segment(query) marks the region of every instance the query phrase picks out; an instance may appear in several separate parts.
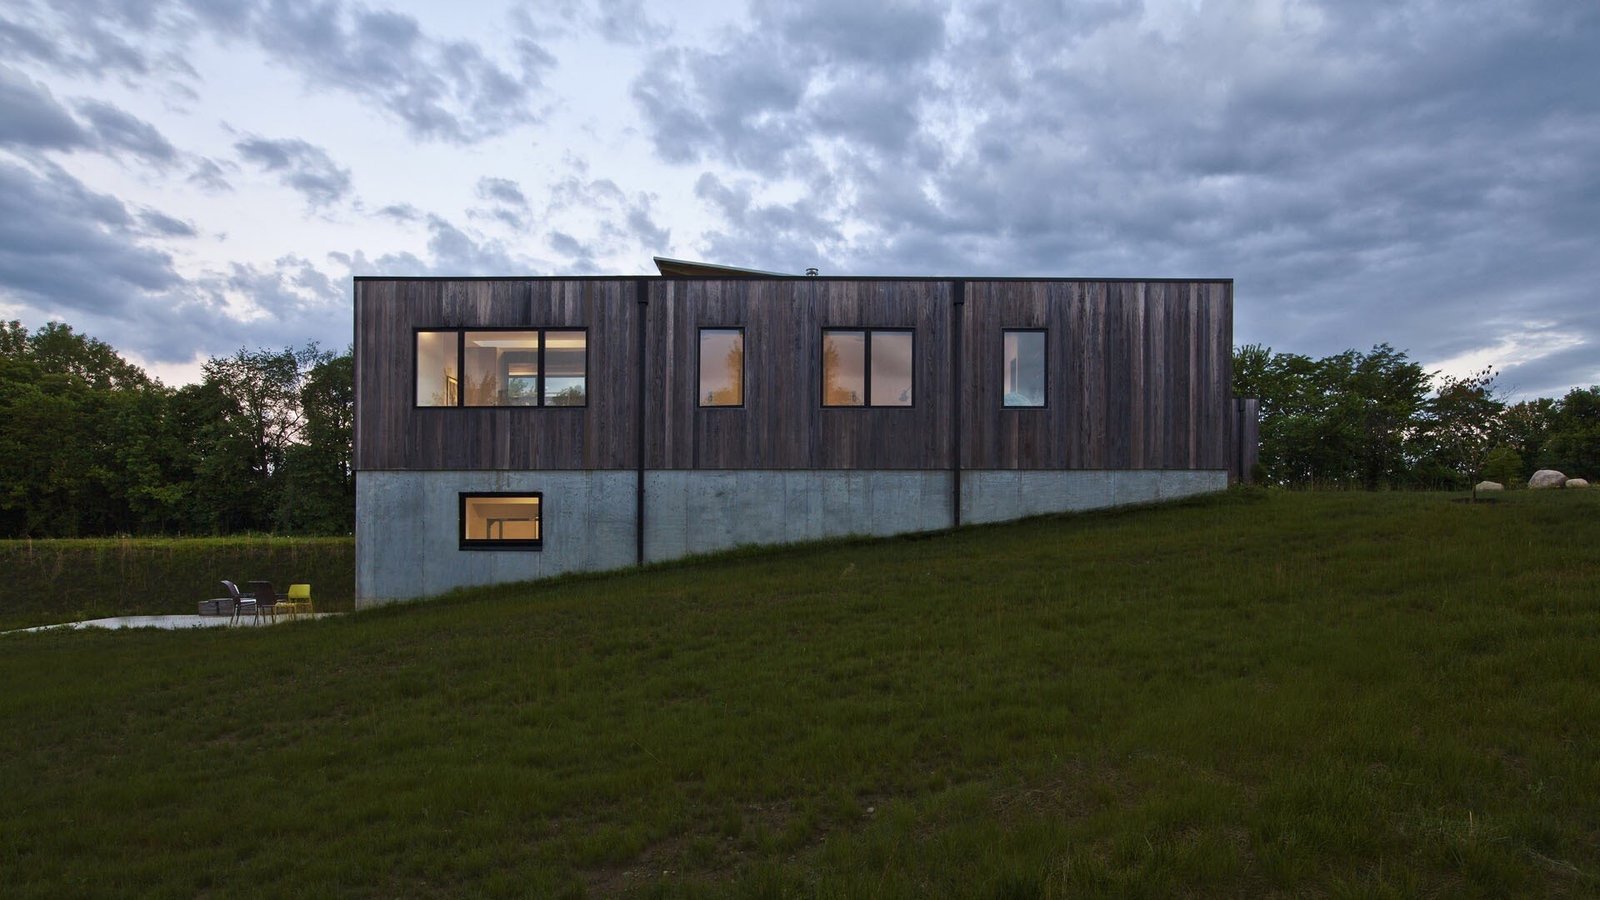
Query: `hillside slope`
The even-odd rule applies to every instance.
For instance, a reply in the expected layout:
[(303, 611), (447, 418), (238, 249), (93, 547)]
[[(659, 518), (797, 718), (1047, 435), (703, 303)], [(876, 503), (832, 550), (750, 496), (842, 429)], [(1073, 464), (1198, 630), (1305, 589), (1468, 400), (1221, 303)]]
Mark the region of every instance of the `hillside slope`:
[(1511, 494), (1492, 504), (1459, 504), (1442, 495), (1237, 493), (1168, 507), (1057, 518), (922, 537), (742, 553), (630, 573), (509, 587), (283, 628), (182, 633), (49, 633), (0, 639), (0, 895), (316, 895), (989, 896), (1327, 894), (1590, 895), (1600, 890), (1600, 495)]

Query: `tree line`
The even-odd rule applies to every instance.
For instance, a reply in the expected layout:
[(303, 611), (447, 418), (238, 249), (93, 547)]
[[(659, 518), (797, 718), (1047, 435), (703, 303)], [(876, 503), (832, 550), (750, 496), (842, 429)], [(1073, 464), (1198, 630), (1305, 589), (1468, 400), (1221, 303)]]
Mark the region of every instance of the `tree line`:
[[(352, 356), (309, 346), (248, 350), (207, 360), (199, 383), (169, 388), (117, 353), (110, 345), (55, 322), (33, 332), (14, 321), (0, 324), (0, 537), (34, 537), (241, 533), (347, 534), (354, 526)], [(1556, 468), (1571, 476), (1600, 477), (1600, 387), (1574, 389), (1561, 398), (1508, 403), (1501, 397), (1491, 369), (1465, 377), (1438, 377), (1385, 343), (1364, 354), (1353, 350), (1318, 359), (1253, 345), (1235, 349), (1234, 393), (1261, 399), (1260, 481), (1292, 487), (1465, 488), (1483, 477), (1515, 486), (1538, 468)]]
[(1508, 403), (1502, 396), (1491, 368), (1462, 377), (1436, 375), (1385, 343), (1366, 353), (1352, 350), (1318, 359), (1251, 344), (1234, 350), (1235, 395), (1261, 398), (1260, 481), (1294, 487), (1338, 486), (1371, 489), (1401, 488), (1462, 489), (1486, 478), (1511, 487), (1523, 484), (1536, 469), (1553, 468), (1573, 477), (1600, 475), (1600, 387), (1575, 388), (1559, 399), (1544, 398)]
[(48, 537), (269, 532), (308, 534), (350, 534), (354, 521), (352, 356), (320, 349), (316, 344), (279, 350), (245, 350), (205, 362), (200, 383), (170, 388), (118, 354), (110, 345), (56, 322), (32, 332), (13, 320), (0, 325), (0, 537)]

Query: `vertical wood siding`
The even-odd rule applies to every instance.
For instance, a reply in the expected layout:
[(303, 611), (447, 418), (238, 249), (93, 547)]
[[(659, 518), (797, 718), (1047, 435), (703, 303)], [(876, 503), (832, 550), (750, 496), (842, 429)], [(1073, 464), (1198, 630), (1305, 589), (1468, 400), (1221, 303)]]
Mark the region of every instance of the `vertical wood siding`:
[[(946, 469), (952, 467), (952, 282), (821, 279), (647, 280), (644, 464), (652, 469)], [(357, 467), (363, 469), (622, 469), (637, 466), (637, 340), (641, 319), (632, 281), (611, 279), (450, 281), (360, 280), (356, 286)], [(962, 313), (962, 467), (985, 469), (1228, 469), (1233, 444), (1231, 391), (1232, 283), (1225, 282), (986, 281), (968, 281)], [(588, 404), (585, 408), (419, 409), (413, 405), (414, 329), (488, 327), (584, 327), (588, 329)], [(821, 337), (823, 328), (914, 328), (914, 406), (907, 408), (824, 408), (821, 403)], [(698, 406), (698, 331), (705, 326), (745, 328), (745, 403), (740, 409)], [(1002, 401), (1002, 331), (1010, 327), (1047, 329), (1047, 407), (1040, 409), (1004, 408)]]
[[(1231, 399), (1231, 285), (1220, 282), (981, 282), (969, 282), (964, 313), (964, 469), (1215, 469), (1228, 467), (1227, 422)], [(1047, 349), (1047, 407), (1009, 409), (1002, 404), (1003, 330), (1011, 328), (1045, 328)]]
[[(620, 281), (360, 281), (356, 286), (357, 467), (363, 469), (627, 469), (635, 464), (635, 385), (631, 376), (637, 318), (631, 284)], [(587, 406), (571, 408), (416, 408), (414, 393), (414, 328), (516, 327), (587, 327)]]

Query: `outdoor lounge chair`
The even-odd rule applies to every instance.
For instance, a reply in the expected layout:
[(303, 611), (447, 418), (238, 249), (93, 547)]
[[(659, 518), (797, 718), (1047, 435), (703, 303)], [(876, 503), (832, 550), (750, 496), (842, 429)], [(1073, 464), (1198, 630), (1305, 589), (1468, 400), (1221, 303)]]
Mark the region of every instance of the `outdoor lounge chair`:
[(295, 619), (301, 614), (314, 615), (314, 610), (310, 585), (305, 583), (290, 584), (285, 598), (276, 605)]
[(239, 618), (242, 613), (254, 614), (259, 622), (259, 610), (255, 598), (249, 594), (243, 594), (235, 584), (228, 580), (222, 580), (221, 582), (233, 603), (233, 611), (230, 625), (237, 624)]
[(263, 613), (271, 615), (275, 622), (278, 603), (285, 598), (275, 592), (270, 582), (257, 580), (248, 582), (252, 594), (254, 598), (258, 617)]

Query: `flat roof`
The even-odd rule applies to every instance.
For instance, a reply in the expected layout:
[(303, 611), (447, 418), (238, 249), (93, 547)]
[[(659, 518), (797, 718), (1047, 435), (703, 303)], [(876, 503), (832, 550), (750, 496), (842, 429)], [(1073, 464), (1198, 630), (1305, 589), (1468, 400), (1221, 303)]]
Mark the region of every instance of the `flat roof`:
[(925, 283), (937, 282), (1000, 283), (1017, 282), (1052, 283), (1234, 283), (1233, 277), (1134, 277), (1026, 276), (829, 276), (736, 274), (708, 276), (692, 276), (640, 274), (636, 275), (585, 275), (451, 276), (361, 275), (352, 277), (355, 282), (387, 281), (448, 282), (576, 282), (637, 281), (685, 282), (702, 281), (825, 281), (848, 282), (902, 282)]

